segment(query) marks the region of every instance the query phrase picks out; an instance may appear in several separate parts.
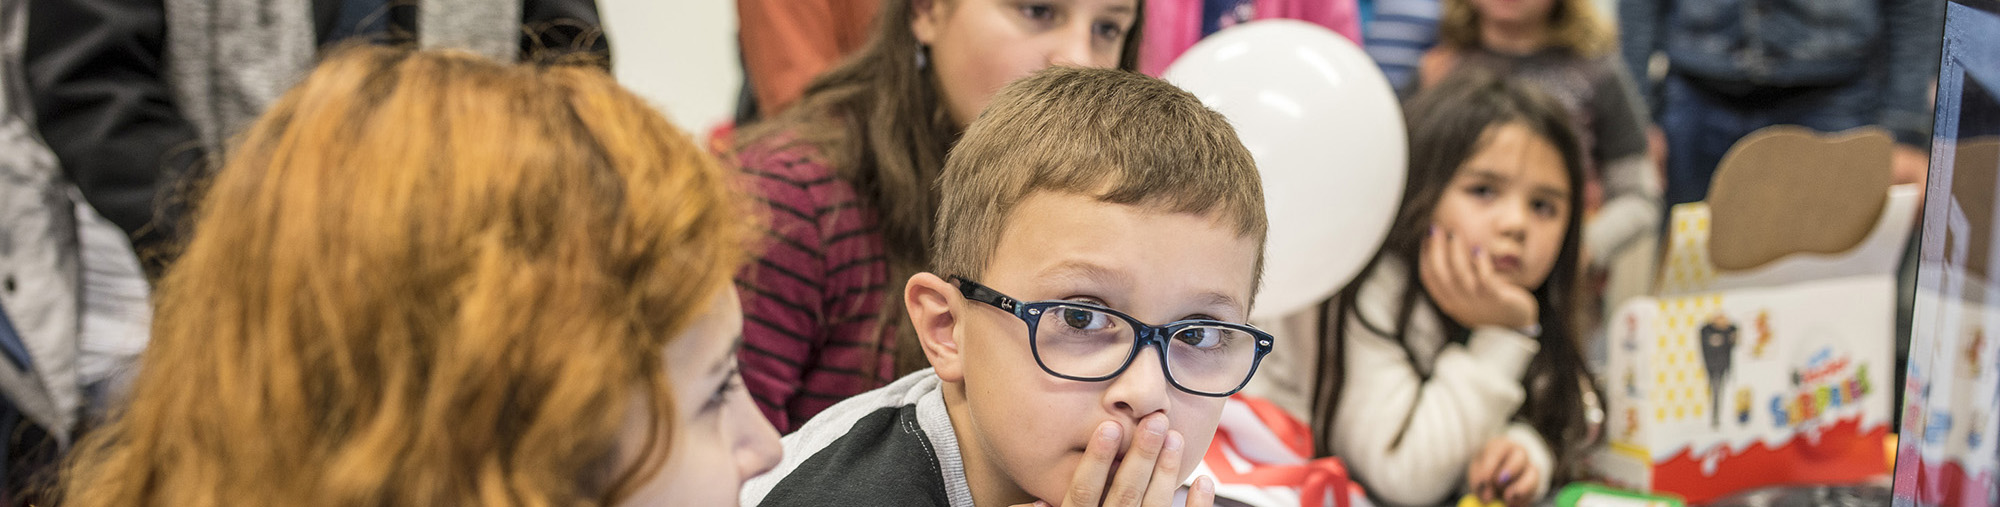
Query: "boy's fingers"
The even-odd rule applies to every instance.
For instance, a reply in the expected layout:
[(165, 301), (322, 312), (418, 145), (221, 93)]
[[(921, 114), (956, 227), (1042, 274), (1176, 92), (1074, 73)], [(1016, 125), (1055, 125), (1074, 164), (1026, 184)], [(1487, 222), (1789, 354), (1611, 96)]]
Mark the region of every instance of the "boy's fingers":
[(1190, 488), (1185, 507), (1212, 507), (1214, 498), (1214, 481), (1205, 475), (1196, 479), (1194, 486)]
[(1179, 487), (1179, 467), (1184, 454), (1184, 439), (1179, 432), (1170, 430), (1165, 439), (1149, 484), (1143, 505), (1147, 507), (1171, 507), (1174, 496)]
[(1112, 473), (1114, 477), (1109, 490), (1104, 493), (1102, 506), (1139, 506), (1144, 499), (1157, 461), (1165, 442), (1168, 423), (1166, 416), (1154, 414), (1140, 420), (1131, 445), (1127, 450), (1122, 461)]
[(1084, 456), (1072, 478), (1072, 482), (1063, 504), (1067, 506), (1097, 506), (1102, 496), (1104, 486), (1111, 471), (1112, 461), (1116, 459), (1117, 450), (1121, 440), (1119, 424), (1107, 421), (1100, 424), (1086, 448)]

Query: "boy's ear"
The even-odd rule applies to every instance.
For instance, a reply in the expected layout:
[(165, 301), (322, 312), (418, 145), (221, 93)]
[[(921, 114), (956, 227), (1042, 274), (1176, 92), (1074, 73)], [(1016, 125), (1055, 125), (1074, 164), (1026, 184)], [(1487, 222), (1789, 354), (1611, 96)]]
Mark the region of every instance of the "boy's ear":
[(911, 11), (911, 31), (919, 43), (926, 45), (932, 44), (940, 31), (947, 14), (946, 6), (942, 5), (943, 0), (913, 0), (910, 5)]
[(924, 272), (912, 276), (905, 286), (905, 304), (921, 348), (940, 379), (949, 382), (960, 382), (963, 377), (963, 361), (957, 333), (959, 321), (952, 305), (957, 288), (932, 273)]

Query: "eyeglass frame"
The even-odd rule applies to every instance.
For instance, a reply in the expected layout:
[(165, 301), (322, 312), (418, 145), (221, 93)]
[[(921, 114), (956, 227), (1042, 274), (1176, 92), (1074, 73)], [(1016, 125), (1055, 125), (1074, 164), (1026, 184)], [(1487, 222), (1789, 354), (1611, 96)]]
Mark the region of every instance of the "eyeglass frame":
[[(1155, 348), (1158, 353), (1163, 375), (1170, 385), (1183, 392), (1206, 397), (1225, 398), (1240, 392), (1254, 376), (1263, 358), (1274, 349), (1275, 336), (1254, 326), (1211, 319), (1195, 319), (1175, 321), (1159, 326), (1148, 324), (1117, 310), (1102, 305), (1068, 300), (1020, 301), (989, 287), (959, 275), (951, 275), (949, 280), (965, 299), (982, 303), (1009, 313), (1024, 322), (1028, 329), (1031, 354), (1040, 368), (1050, 375), (1067, 380), (1086, 382), (1102, 382), (1117, 378), (1133, 364), (1140, 352), (1148, 346)], [(1046, 309), (1059, 306), (1078, 307), (1107, 314), (1125, 321), (1134, 329), (1134, 344), (1121, 366), (1109, 374), (1098, 377), (1073, 376), (1054, 371), (1040, 357), (1037, 336), (1039, 322)], [(1168, 359), (1168, 338), (1178, 331), (1197, 326), (1202, 327), (1216, 327), (1243, 332), (1255, 339), (1255, 354), (1250, 368), (1236, 387), (1224, 393), (1206, 393), (1187, 388), (1175, 380)]]

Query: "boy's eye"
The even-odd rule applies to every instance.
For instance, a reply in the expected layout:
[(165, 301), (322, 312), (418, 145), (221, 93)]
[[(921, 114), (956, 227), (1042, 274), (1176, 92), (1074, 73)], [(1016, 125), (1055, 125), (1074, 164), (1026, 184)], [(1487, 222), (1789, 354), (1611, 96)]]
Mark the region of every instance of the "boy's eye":
[(1108, 314), (1079, 308), (1061, 308), (1056, 311), (1065, 324), (1073, 329), (1082, 330), (1100, 330), (1110, 327), (1112, 318)]
[(1227, 329), (1212, 327), (1190, 327), (1176, 332), (1173, 338), (1178, 341), (1199, 349), (1214, 349), (1222, 347), (1228, 343), (1233, 333)]

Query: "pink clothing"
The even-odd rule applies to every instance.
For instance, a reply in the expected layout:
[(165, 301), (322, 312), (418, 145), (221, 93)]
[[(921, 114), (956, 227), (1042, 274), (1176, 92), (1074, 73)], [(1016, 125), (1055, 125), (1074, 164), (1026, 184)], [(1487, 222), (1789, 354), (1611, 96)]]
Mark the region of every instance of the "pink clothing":
[[(1203, 2), (1199, 0), (1148, 0), (1145, 6), (1144, 37), (1140, 52), (1140, 69), (1149, 76), (1158, 76), (1177, 58), (1202, 37)], [(1291, 19), (1305, 21), (1329, 28), (1359, 45), (1361, 41), (1358, 7), (1355, 0), (1254, 0), (1254, 19)]]

